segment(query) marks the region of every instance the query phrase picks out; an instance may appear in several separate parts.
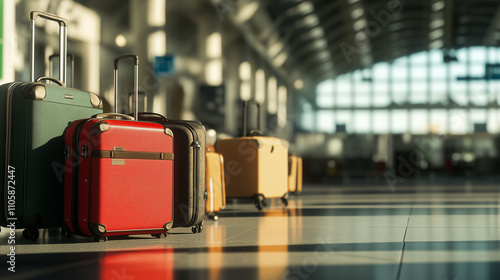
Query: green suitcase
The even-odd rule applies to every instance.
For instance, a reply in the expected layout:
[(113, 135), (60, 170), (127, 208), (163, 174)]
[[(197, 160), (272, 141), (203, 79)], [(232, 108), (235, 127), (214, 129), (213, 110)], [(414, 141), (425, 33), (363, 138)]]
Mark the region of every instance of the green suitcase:
[[(34, 240), (38, 239), (38, 228), (54, 228), (63, 227), (63, 180), (65, 151), (62, 136), (69, 122), (88, 117), (95, 114), (102, 113), (102, 101), (96, 94), (65, 87), (67, 30), (66, 21), (58, 16), (42, 12), (30, 12), (32, 36), (30, 62), (31, 82), (16, 82), (0, 85), (0, 139), (3, 143), (0, 153), (1, 180), (3, 181), (3, 190), (0, 195), (0, 226), (15, 228), (25, 228), (22, 236)], [(35, 20), (38, 16), (58, 23), (60, 27), (60, 79), (45, 77), (34, 79), (34, 44)], [(40, 82), (44, 80), (50, 80), (61, 85), (51, 85)]]

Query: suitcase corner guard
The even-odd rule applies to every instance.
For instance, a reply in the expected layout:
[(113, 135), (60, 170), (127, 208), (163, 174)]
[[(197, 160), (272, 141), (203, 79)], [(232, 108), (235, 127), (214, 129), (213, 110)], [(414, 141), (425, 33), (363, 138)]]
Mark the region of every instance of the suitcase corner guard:
[(169, 136), (174, 137), (174, 135), (172, 131), (168, 128), (164, 128), (166, 129), (164, 130), (165, 134)]
[(106, 233), (107, 231), (106, 226), (101, 224), (93, 223), (90, 222), (89, 224), (89, 228), (91, 232), (94, 236), (100, 236)]
[(166, 223), (163, 227), (166, 231), (170, 230), (172, 228), (173, 224), (173, 222), (170, 222)]
[(23, 94), (26, 99), (35, 100), (44, 100), (46, 96), (46, 89), (44, 85), (35, 83), (28, 83), (23, 89)]

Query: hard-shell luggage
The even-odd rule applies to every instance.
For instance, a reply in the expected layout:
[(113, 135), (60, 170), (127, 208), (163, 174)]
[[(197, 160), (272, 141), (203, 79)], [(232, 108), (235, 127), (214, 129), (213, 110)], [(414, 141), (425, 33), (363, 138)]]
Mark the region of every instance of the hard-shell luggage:
[(226, 203), (225, 185), (224, 170), (224, 160), (222, 154), (215, 152), (214, 146), (207, 146), (206, 159), (206, 185), (207, 191), (206, 212), (208, 215), (208, 217), (214, 220), (218, 220), (218, 212), (225, 207)]
[(226, 186), (226, 193), (227, 197), (241, 198), (251, 198), (255, 200), (256, 207), (260, 210), (266, 206), (265, 198), (281, 198), (286, 207), (288, 203), (288, 149), (279, 138), (261, 136), (260, 131), (254, 131), (250, 133), (258, 136), (247, 136), (247, 118), (248, 104), (255, 104), (259, 110), (257, 115), (260, 115), (260, 108), (259, 103), (252, 101), (243, 102), (243, 137), (222, 139), (216, 142), (216, 150), (223, 155), (224, 159)]
[(298, 156), (291, 154), (288, 158), (288, 189), (290, 193), (299, 194), (302, 190), (302, 158)]
[(206, 153), (205, 149), (206, 143), (205, 127), (199, 122), (195, 121), (173, 120), (168, 119), (160, 114), (146, 112), (144, 113), (139, 113), (139, 120), (155, 122), (159, 123), (172, 130), (175, 136), (174, 147), (174, 152), (176, 156), (174, 163), (174, 222), (173, 227), (191, 227), (194, 234), (203, 231), (203, 224), (205, 216), (205, 211), (207, 195), (206, 188)]
[[(156, 237), (164, 237), (173, 224), (173, 134), (171, 130), (157, 123), (137, 121), (134, 117), (114, 113), (110, 113), (76, 121), (69, 125), (64, 134), (66, 155), (66, 165), (70, 167), (65, 171), (64, 200), (64, 221), (69, 232), (87, 236), (93, 236), (96, 241), (105, 241), (109, 235), (151, 234)], [(125, 57), (134, 59), (135, 90), (137, 94), (138, 58), (134, 55), (118, 57), (114, 60), (115, 82), (115, 102), (117, 93), (117, 62)]]
[[(38, 239), (38, 229), (63, 227), (63, 200), (64, 146), (62, 135), (68, 123), (74, 120), (101, 113), (101, 100), (96, 94), (65, 87), (66, 65), (66, 20), (52, 14), (41, 12), (30, 12), (32, 38), (31, 43), (30, 70), (31, 82), (14, 82), (0, 86), (0, 133), (1, 148), (0, 153), (0, 167), (2, 171), (0, 177), (3, 184), (0, 194), (0, 226), (15, 224), (15, 228), (25, 228), (23, 236), (34, 240)], [(35, 30), (35, 20), (38, 17), (57, 22), (60, 27), (60, 51), (61, 55), (60, 63), (59, 80), (49, 77), (41, 77), (35, 80), (34, 65), (35, 44), (34, 40)], [(51, 85), (40, 82), (44, 80), (50, 80), (60, 85)]]

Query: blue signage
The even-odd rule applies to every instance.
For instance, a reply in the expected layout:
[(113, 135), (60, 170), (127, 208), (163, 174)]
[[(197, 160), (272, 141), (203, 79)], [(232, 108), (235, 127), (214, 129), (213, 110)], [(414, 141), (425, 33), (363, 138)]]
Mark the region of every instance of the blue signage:
[(486, 79), (491, 79), (496, 80), (500, 79), (500, 64), (486, 64), (485, 67), (485, 73)]
[(175, 74), (175, 59), (174, 55), (164, 55), (166, 56), (161, 56), (155, 57), (154, 62), (155, 74), (160, 76), (171, 75)]

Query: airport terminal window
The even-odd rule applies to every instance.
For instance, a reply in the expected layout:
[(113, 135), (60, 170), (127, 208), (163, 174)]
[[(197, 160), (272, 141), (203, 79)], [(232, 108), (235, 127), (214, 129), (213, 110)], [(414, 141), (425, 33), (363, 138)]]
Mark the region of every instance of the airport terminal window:
[(470, 100), (471, 104), (478, 106), (485, 106), (490, 102), (495, 100), (490, 98), (490, 94), (487, 90), (487, 85), (483, 82), (475, 81), (471, 81), (469, 82), (470, 92)]
[(442, 109), (433, 109), (435, 110), (430, 110), (429, 131), (430, 132), (432, 133), (443, 134), (448, 132), (447, 127), (448, 121), (447, 117), (448, 115), (446, 110)]
[[(354, 83), (354, 91), (353, 95), (354, 95), (353, 105), (357, 107), (369, 107), (370, 105), (371, 99), (370, 95), (371, 91), (371, 87), (369, 83), (356, 82), (358, 83)], [(363, 78), (360, 75), (359, 78), (358, 78), (354, 80), (359, 81)]]
[(356, 110), (353, 116), (352, 128), (349, 132), (354, 132), (364, 134), (370, 133), (371, 124), (370, 123), (371, 115), (369, 110)]
[(469, 76), (472, 78), (481, 78), (485, 76), (485, 63), (480, 63), (474, 62), (473, 64), (472, 62), (469, 68)]
[(311, 104), (305, 102), (302, 106), (302, 111), (300, 121), (300, 126), (305, 130), (314, 131), (315, 129), (315, 119), (316, 115), (312, 108)]
[(472, 128), (469, 128), (473, 130), (475, 124), (487, 123), (488, 116), (488, 112), (485, 110), (477, 109), (474, 109), (470, 110), (470, 116)]
[(429, 56), (428, 57), (428, 52), (419, 52), (421, 53), (417, 53), (410, 56), (410, 63), (413, 65), (427, 65)]
[(442, 63), (443, 57), (443, 55), (441, 51), (439, 50), (433, 50), (429, 51), (429, 62), (434, 65), (433, 67)]
[(392, 67), (392, 71), (391, 73), (393, 81), (402, 82), (406, 82), (408, 78), (408, 67), (406, 63), (406, 61), (403, 65), (403, 63), (393, 63), (391, 69)]
[(390, 117), (389, 116), (389, 112), (385, 110), (376, 110), (378, 111), (373, 111), (373, 117), (371, 122), (370, 122), (372, 126), (371, 129), (372, 132), (378, 134), (382, 134), (389, 133), (390, 129), (389, 128)]
[(453, 134), (463, 134), (467, 133), (468, 128), (466, 124), (467, 123), (468, 115), (466, 110), (462, 109), (453, 109), (448, 112), (449, 116), (448, 115), (449, 121), (449, 126), (448, 131)]
[(447, 76), (447, 68), (445, 64), (440, 63), (438, 64), (432, 64), (430, 68), (430, 77), (432, 80), (441, 81), (445, 80)]
[(317, 114), (316, 127), (319, 132), (331, 133), (335, 132), (335, 120), (334, 113), (336, 112), (329, 110), (321, 110), (317, 112)]
[(477, 62), (481, 62), (483, 63), (487, 61), (486, 57), (487, 51), (486, 53), (486, 48), (482, 47), (471, 47), (469, 50), (469, 57), (470, 55), (469, 61), (479, 63)]
[(336, 92), (339, 94), (336, 94), (336, 103), (339, 107), (340, 106), (346, 107), (351, 106), (351, 100), (353, 92), (352, 90), (353, 84), (352, 85), (351, 75), (345, 75), (338, 77), (336, 80)]
[(340, 126), (339, 128), (342, 128), (342, 125), (345, 125), (346, 131), (337, 131), (337, 126), (336, 128), (336, 132), (345, 132), (349, 133), (350, 129), (352, 128), (351, 121), (352, 115), (350, 110), (338, 110), (337, 112), (336, 110), (335, 120), (336, 124)]
[(499, 131), (500, 129), (500, 123), (496, 120), (498, 120), (499, 112), (498, 110), (494, 110), (490, 109), (488, 112), (487, 129), (487, 131), (491, 133), (495, 133)]
[(392, 120), (391, 124), (391, 128), (390, 128), (392, 133), (406, 133), (408, 130), (408, 112), (405, 110), (392, 110), (391, 119)]
[(428, 70), (429, 70), (427, 66), (422, 64), (412, 64), (410, 68), (411, 69), (410, 76), (412, 81), (419, 82), (425, 82), (425, 81), (428, 77)]
[(446, 93), (447, 89), (447, 85), (445, 80), (444, 79), (440, 79), (438, 80), (434, 80), (431, 82), (430, 89), (430, 98), (429, 102), (432, 104), (444, 104), (447, 99), (447, 95)]
[(469, 58), (468, 59), (467, 50), (469, 49), (465, 48), (463, 48), (456, 51), (456, 56), (458, 60), (458, 61), (467, 62)]
[[(488, 77), (487, 64), (500, 64), (500, 48), (478, 46), (459, 49), (449, 54), (458, 60), (444, 63), (443, 52), (439, 50), (426, 51), (398, 58), (391, 62), (378, 63), (369, 68), (341, 75), (335, 79), (326, 81), (319, 85), (317, 89), (316, 102), (321, 111), (315, 113), (316, 129), (309, 127), (310, 131), (334, 132), (336, 124), (345, 124), (347, 133), (410, 133), (425, 134), (430, 132), (459, 134), (475, 132), (475, 123), (486, 123), (487, 132), (500, 133), (500, 77)], [(334, 111), (345, 110), (349, 111), (350, 121), (336, 119), (334, 114), (326, 113), (330, 110)], [(330, 121), (335, 123), (327, 125)]]
[(392, 95), (393, 102), (397, 104), (401, 104), (405, 103), (408, 99), (408, 83), (399, 81), (397, 82), (393, 82), (392, 87), (393, 94)]
[(390, 68), (389, 67), (389, 63), (379, 63), (373, 66), (373, 79), (376, 79), (377, 81), (384, 82), (389, 78), (389, 72)]
[(488, 61), (491, 63), (493, 63), (500, 62), (500, 49), (494, 47), (490, 47), (489, 49), (488, 47), (488, 51), (487, 53), (488, 57)]
[(317, 93), (317, 103), (319, 107), (333, 107), (335, 103), (334, 99), (336, 95), (330, 93), (335, 92), (335, 82), (332, 80), (327, 80), (318, 86)]
[(410, 130), (409, 132), (413, 134), (426, 134), (428, 131), (428, 118), (427, 111), (422, 109), (416, 109), (410, 111), (410, 117), (411, 121)]
[(488, 85), (485, 85), (485, 88), (487, 88), (487, 92), (490, 94), (491, 98), (492, 101), (496, 103), (498, 99), (499, 101), (500, 99), (500, 82), (496, 82), (490, 81)]

